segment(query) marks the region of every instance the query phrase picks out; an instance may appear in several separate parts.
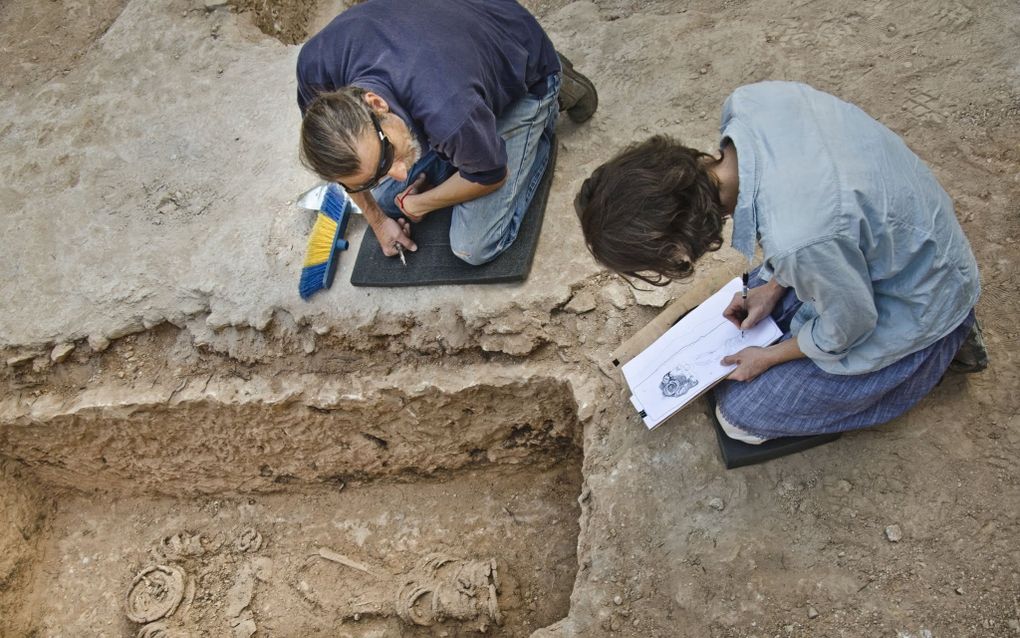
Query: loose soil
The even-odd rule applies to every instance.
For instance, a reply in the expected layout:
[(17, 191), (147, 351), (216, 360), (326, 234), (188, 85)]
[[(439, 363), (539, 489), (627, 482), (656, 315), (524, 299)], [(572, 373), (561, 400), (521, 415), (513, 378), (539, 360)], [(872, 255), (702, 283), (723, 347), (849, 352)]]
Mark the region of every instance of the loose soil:
[[(951, 374), (918, 407), (897, 421), (792, 458), (733, 472), (720, 469), (706, 406), (695, 407), (650, 434), (627, 407), (625, 389), (605, 362), (609, 351), (651, 318), (669, 294), (635, 293), (604, 273), (576, 284), (571, 303), (549, 308), (517, 308), (485, 323), (412, 315), (366, 333), (318, 332), (278, 311), (260, 327), (207, 321), (212, 313), (171, 323), (164, 319), (112, 336), (112, 344), (78, 337), (55, 364), (50, 345), (5, 343), (0, 455), (0, 636), (33, 636), (343, 636), (566, 636), (935, 638), (1020, 636), (1020, 447), (1018, 251), (1020, 232), (1020, 12), (1013, 2), (809, 2), (790, 7), (776, 1), (525, 0), (563, 50), (600, 87), (600, 112), (583, 128), (564, 122), (556, 189), (569, 189), (620, 146), (657, 132), (683, 136), (692, 145), (711, 148), (720, 101), (738, 84), (765, 79), (798, 79), (851, 100), (892, 128), (931, 166), (953, 198), (981, 268), (983, 293), (978, 309), (993, 365), (971, 378)], [(0, 2), (0, 83), (6, 96), (43, 94), (87, 61), (129, 0)], [(347, 4), (341, 0), (171, 1), (183, 20), (207, 19), (210, 48), (232, 36), (300, 44)], [(81, 166), (14, 166), (0, 202), (19, 201), (15, 182), (43, 172), (49, 184), (73, 190), (84, 173), (105, 168), (88, 122), (68, 121), (38, 133), (75, 136)], [(147, 187), (165, 229), (203, 222), (205, 193), (179, 192), (166, 174)], [(142, 588), (137, 608), (173, 607), (166, 617), (134, 623), (128, 597), (133, 585)], [(408, 582), (433, 586), (415, 605), (399, 606)], [(118, 78), (91, 78), (86, 90), (95, 92)], [(0, 140), (14, 129), (0, 121)], [(499, 625), (488, 601), (498, 601)]]

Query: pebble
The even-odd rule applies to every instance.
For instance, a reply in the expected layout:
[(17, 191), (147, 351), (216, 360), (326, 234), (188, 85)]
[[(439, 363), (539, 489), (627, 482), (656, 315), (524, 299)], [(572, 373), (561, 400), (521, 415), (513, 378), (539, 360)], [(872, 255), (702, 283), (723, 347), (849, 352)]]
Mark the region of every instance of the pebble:
[(894, 524), (886, 527), (885, 530), (885, 535), (889, 542), (899, 542), (902, 538), (902, 531), (898, 524)]
[(820, 615), (818, 611), (813, 607), (809, 607), (807, 613), (808, 618), (812, 619), (816, 618)]
[(105, 337), (93, 335), (88, 337), (88, 342), (91, 349), (95, 352), (100, 352), (106, 350), (110, 344), (110, 340)]
[(958, 587), (955, 589), (955, 593), (962, 596), (963, 594), (964, 596), (965, 591), (962, 587)]
[(28, 353), (24, 353), (12, 356), (7, 359), (6, 363), (8, 367), (13, 367), (29, 361), (33, 359), (35, 355)]
[(614, 604), (618, 606), (623, 604), (623, 599), (620, 595), (616, 595), (613, 599)]
[(65, 361), (74, 350), (75, 349), (75, 345), (71, 343), (63, 343), (55, 346), (50, 353), (50, 358), (53, 362), (58, 363)]
[(588, 291), (582, 291), (572, 297), (565, 307), (566, 310), (578, 314), (587, 313), (596, 308), (596, 302), (593, 294)]
[(601, 293), (602, 297), (618, 309), (623, 310), (630, 306), (633, 301), (633, 296), (627, 286), (617, 282), (613, 282), (604, 287)]
[(724, 510), (725, 506), (724, 502), (721, 498), (717, 497), (713, 497), (708, 501), (708, 505), (713, 509), (720, 511)]

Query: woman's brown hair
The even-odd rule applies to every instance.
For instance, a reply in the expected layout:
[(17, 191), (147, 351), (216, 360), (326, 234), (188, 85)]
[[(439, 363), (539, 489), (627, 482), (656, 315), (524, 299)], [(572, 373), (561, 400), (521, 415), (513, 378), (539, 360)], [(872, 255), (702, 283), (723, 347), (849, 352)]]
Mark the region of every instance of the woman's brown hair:
[(712, 156), (685, 146), (670, 137), (660, 135), (630, 146), (600, 167), (583, 183), (574, 203), (588, 248), (599, 263), (619, 273), (656, 285), (665, 285), (672, 279), (686, 278), (694, 272), (693, 264), (707, 252), (720, 249), (722, 242), (723, 212), (718, 186), (707, 169), (715, 160)]

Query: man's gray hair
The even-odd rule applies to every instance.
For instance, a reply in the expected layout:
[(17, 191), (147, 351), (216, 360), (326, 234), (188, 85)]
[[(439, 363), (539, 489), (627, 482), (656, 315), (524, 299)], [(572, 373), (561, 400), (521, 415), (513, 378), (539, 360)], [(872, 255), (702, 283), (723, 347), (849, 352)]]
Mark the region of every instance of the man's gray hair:
[(358, 172), (362, 166), (356, 147), (357, 141), (371, 125), (371, 111), (364, 98), (366, 90), (353, 86), (347, 86), (338, 90), (318, 95), (307, 107), (301, 126), (301, 163), (326, 181), (335, 181), (342, 176), (349, 176)]

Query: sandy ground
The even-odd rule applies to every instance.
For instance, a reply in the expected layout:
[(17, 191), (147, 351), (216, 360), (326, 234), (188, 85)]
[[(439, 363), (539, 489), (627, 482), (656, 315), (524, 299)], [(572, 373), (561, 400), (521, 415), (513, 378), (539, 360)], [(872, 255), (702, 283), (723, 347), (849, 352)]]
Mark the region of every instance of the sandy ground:
[[(433, 548), (467, 560), (504, 560), (511, 581), (499, 600), (516, 613), (492, 635), (577, 636), (756, 636), (935, 637), (1020, 636), (1020, 422), (1016, 282), (1020, 226), (1020, 10), (1013, 1), (836, 2), (609, 0), (528, 2), (556, 43), (599, 87), (602, 108), (585, 126), (561, 123), (557, 171), (533, 273), (525, 285), (413, 290), (354, 290), (342, 270), (333, 289), (304, 305), (295, 286), (310, 221), (293, 208), (293, 198), (313, 181), (296, 163), (293, 65), (298, 43), (337, 10), (339, 2), (54, 1), (8, 0), (0, 5), (0, 229), (3, 238), (0, 394), (0, 635), (20, 636), (136, 635), (122, 608), (133, 577), (149, 561), (168, 561), (207, 576), (210, 595), (194, 604), (194, 635), (255, 635), (477, 635), (472, 623), (445, 624), (423, 633), (389, 617), (341, 620), (356, 597), (342, 594), (310, 620), (299, 588), (293, 605), (268, 603), (295, 576), (266, 581), (264, 560), (295, 567), (320, 543), (398, 575)], [(718, 109), (733, 87), (763, 79), (798, 79), (853, 101), (897, 132), (928, 162), (951, 195), (982, 270), (983, 296), (978, 308), (992, 360), (989, 371), (969, 377), (951, 375), (905, 418), (798, 456), (735, 471), (721, 469), (703, 402), (649, 434), (627, 407), (621, 380), (604, 365), (610, 351), (685, 287), (635, 294), (588, 258), (569, 204), (581, 180), (622, 145), (662, 131), (709, 150), (716, 143)], [(209, 536), (199, 555), (160, 554), (160, 539), (181, 532)], [(419, 546), (396, 546), (402, 510), (430, 530)], [(228, 549), (245, 526), (261, 530), (267, 545), (251, 557)], [(443, 450), (402, 432), (443, 432)], [(704, 270), (725, 266), (733, 254), (725, 250), (705, 260)], [(455, 445), (460, 426), (485, 444)], [(549, 600), (529, 608), (522, 589)], [(517, 391), (522, 410), (500, 394)], [(238, 622), (224, 629), (224, 606)], [(194, 484), (186, 470), (202, 464)]]

